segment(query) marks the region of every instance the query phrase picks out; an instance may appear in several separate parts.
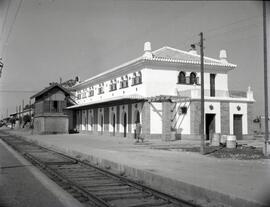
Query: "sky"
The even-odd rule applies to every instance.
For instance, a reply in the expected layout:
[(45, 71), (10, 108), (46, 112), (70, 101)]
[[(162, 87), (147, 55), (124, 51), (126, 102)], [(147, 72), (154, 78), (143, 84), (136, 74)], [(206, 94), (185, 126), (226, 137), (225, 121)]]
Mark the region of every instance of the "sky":
[(66, 80), (79, 76), (83, 80), (142, 55), (144, 42), (150, 41), (154, 50), (164, 46), (169, 46), (183, 50), (189, 50), (190, 45), (199, 41), (199, 33), (203, 31), (205, 38), (205, 55), (214, 58), (218, 58), (220, 49), (226, 49), (229, 62), (237, 64), (237, 68), (229, 73), (229, 90), (247, 91), (249, 85), (253, 91), (256, 102), (254, 106), (254, 116), (264, 114), (263, 75), (262, 3), (258, 1), (189, 1), (101, 0), (12, 0), (9, 6), (8, 14), (5, 21), (5, 12), (10, 0), (0, 0), (0, 27), (4, 28), (0, 34), (3, 51), (2, 55), (4, 66), (0, 83), (0, 119), (8, 114), (16, 112), (16, 106), (28, 102), (31, 95), (49, 85), (49, 82), (57, 82), (61, 78)]

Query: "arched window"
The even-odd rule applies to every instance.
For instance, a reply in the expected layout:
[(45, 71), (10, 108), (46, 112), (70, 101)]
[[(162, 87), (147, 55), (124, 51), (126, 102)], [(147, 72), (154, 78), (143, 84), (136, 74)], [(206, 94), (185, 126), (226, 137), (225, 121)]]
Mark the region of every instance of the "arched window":
[(178, 76), (178, 83), (182, 83), (180, 84), (186, 83), (186, 79), (185, 74), (183, 71), (181, 71)]
[(140, 71), (139, 72), (135, 73), (137, 72), (133, 73), (132, 82), (132, 86), (135, 85), (141, 84), (142, 82), (142, 75)]
[(193, 71), (190, 75), (190, 84), (196, 84), (196, 75)]
[(142, 76), (141, 71), (139, 71), (137, 77), (137, 84), (141, 84), (142, 82)]
[(137, 109), (134, 113), (134, 121), (135, 125), (138, 121), (139, 124), (141, 122), (140, 119), (140, 113)]
[(116, 128), (116, 116), (114, 112), (112, 112), (111, 115), (111, 124), (113, 135), (114, 136), (115, 136)]

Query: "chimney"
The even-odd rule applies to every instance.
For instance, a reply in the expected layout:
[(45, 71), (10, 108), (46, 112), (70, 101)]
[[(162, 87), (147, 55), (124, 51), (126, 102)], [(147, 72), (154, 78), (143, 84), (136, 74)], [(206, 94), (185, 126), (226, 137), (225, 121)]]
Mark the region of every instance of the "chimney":
[(250, 86), (248, 86), (247, 97), (249, 100), (254, 100), (253, 93), (253, 91), (252, 91)]
[(222, 49), (221, 51), (220, 49), (220, 53), (219, 57), (221, 62), (224, 63), (228, 63), (227, 59), (227, 55), (226, 50)]
[(191, 44), (190, 47), (191, 47), (189, 51), (190, 54), (197, 55), (196, 47), (195, 44)]
[(144, 45), (144, 53), (143, 57), (146, 58), (153, 58), (153, 55), (151, 51), (151, 43), (149, 42), (145, 42)]

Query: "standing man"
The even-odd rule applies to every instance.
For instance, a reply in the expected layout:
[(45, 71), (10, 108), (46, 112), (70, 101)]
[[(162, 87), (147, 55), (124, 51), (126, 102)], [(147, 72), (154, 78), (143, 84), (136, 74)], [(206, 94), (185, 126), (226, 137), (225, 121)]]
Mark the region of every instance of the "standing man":
[(136, 129), (135, 134), (136, 132), (136, 137), (137, 141), (135, 142), (139, 142), (140, 138), (141, 139), (143, 143), (143, 138), (141, 137), (141, 133), (142, 127), (140, 123), (141, 122), (136, 121)]

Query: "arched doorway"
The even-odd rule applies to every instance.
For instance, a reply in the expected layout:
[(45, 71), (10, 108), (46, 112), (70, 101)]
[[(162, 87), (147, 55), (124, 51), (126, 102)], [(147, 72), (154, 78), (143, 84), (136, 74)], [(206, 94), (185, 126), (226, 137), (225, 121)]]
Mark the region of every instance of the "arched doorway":
[(196, 75), (193, 71), (190, 75), (190, 84), (196, 84)]
[(123, 112), (123, 117), (122, 115), (123, 119), (122, 125), (123, 124), (124, 137), (126, 137), (127, 133), (127, 116), (126, 112)]
[(104, 128), (103, 119), (103, 115), (100, 115), (100, 130), (102, 135), (103, 131), (103, 126)]
[(135, 123), (139, 122), (140, 124), (140, 113), (137, 109), (134, 113), (134, 123)]
[(112, 116), (111, 125), (112, 123), (113, 136), (115, 136), (116, 126), (116, 122), (115, 113), (113, 113)]

